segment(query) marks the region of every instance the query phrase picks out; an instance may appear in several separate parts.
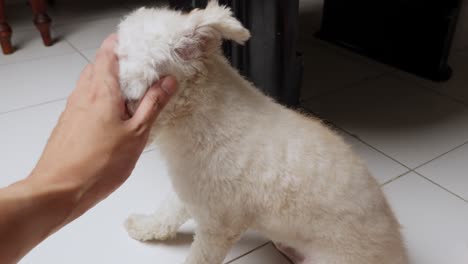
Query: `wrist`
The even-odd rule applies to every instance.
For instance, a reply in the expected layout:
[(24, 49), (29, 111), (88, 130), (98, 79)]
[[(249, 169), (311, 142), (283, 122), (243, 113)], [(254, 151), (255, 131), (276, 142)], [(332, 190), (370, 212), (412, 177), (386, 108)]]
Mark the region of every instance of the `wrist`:
[(80, 188), (77, 184), (68, 182), (56, 181), (53, 179), (61, 178), (54, 175), (40, 175), (34, 172), (24, 180), (18, 183), (18, 188), (20, 188), (24, 194), (26, 202), (29, 206), (41, 211), (43, 221), (47, 223), (50, 227), (50, 233), (54, 232), (67, 223), (67, 220), (77, 205), (80, 198), (81, 197)]
[(1, 263), (16, 263), (28, 252), (51, 234), (56, 231), (65, 224), (76, 203), (74, 192), (70, 188), (44, 183), (40, 184), (38, 178), (32, 177), (27, 178), (7, 187), (0, 189), (0, 211), (2, 215), (0, 219), (0, 260)]

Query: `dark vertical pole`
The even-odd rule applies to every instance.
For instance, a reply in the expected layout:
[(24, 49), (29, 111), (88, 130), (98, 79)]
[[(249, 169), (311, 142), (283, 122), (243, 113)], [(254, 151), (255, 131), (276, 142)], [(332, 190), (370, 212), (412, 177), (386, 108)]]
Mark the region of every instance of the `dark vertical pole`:
[[(223, 46), (224, 52), (231, 62), (233, 66), (237, 68), (242, 75), (247, 75), (249, 71), (249, 61), (248, 52), (249, 42), (247, 42), (245, 46), (240, 45), (230, 42), (225, 42)], [(235, 16), (247, 27), (249, 27), (250, 20), (248, 10), (248, 4), (243, 0), (225, 0), (221, 3), (231, 7), (233, 11)]]
[[(293, 106), (298, 105), (302, 68), (301, 57), (297, 55), (298, 15), (299, 0), (219, 0), (219, 3), (231, 7), (236, 17), (251, 31), (252, 37), (244, 46), (237, 45), (231, 42), (225, 42), (222, 49), (231, 62), (242, 74), (248, 78), (261, 90), (286, 105)], [(187, 10), (194, 8), (203, 8), (209, 0), (170, 0), (171, 5), (176, 8)]]
[(247, 6), (249, 22), (248, 26), (252, 34), (252, 38), (248, 43), (248, 49), (246, 50), (249, 65), (247, 75), (262, 91), (271, 96), (280, 100), (278, 91), (282, 85), (281, 81), (282, 75), (280, 70), (281, 56), (281, 40), (278, 34), (279, 16), (278, 2), (283, 0), (261, 0), (251, 1), (245, 0), (243, 1)]
[(290, 0), (288, 1), (279, 1), (280, 5), (279, 10), (282, 10), (281, 27), (279, 31), (282, 35), (282, 49), (281, 47), (282, 55), (282, 73), (284, 77), (282, 80), (282, 85), (279, 97), (281, 98), (281, 101), (287, 105), (295, 106), (299, 104), (300, 93), (300, 89), (302, 81), (302, 76), (303, 68), (302, 57), (297, 51), (297, 42), (299, 31), (298, 19), (299, 15), (299, 0)]

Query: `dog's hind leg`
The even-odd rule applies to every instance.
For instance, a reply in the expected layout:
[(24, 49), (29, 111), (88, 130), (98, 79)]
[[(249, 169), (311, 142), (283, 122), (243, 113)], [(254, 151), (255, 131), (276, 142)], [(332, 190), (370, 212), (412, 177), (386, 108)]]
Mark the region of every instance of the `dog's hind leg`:
[(156, 213), (149, 215), (143, 215), (135, 214), (130, 216), (125, 222), (125, 227), (129, 235), (133, 238), (140, 241), (155, 240), (164, 240), (175, 237), (178, 229), (187, 221), (191, 218), (185, 207), (176, 196), (175, 193), (162, 202)]
[(207, 227), (202, 225), (197, 227), (194, 239), (194, 241), (191, 246), (190, 252), (186, 260), (185, 264), (221, 264), (234, 243), (237, 242), (244, 230), (236, 230), (228, 227), (224, 229), (217, 227)]

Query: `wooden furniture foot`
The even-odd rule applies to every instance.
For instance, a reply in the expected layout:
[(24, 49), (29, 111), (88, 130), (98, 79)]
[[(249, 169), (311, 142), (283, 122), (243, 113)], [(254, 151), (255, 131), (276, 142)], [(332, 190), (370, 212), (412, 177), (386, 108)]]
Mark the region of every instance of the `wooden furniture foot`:
[(0, 0), (0, 43), (4, 54), (9, 54), (13, 53), (13, 48), (11, 44), (11, 38), (12, 32), (11, 28), (7, 22), (6, 20), (4, 4), (4, 0)]
[(3, 31), (3, 25), (1, 25), (0, 28), (0, 43), (4, 54), (9, 54), (13, 53), (13, 48), (11, 44), (11, 31)]
[(44, 45), (46, 46), (50, 46), (54, 43), (53, 42), (50, 31), (50, 26), (52, 21), (46, 12), (46, 1), (44, 0), (29, 0), (34, 16), (34, 20), (33, 20), (36, 27), (40, 33), (43, 40)]

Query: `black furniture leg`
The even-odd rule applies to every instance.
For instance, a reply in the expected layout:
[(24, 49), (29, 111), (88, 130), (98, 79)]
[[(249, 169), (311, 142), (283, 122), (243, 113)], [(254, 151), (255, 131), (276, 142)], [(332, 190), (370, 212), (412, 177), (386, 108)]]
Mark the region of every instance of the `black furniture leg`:
[[(299, 0), (257, 0), (253, 1), (247, 0), (219, 0), (219, 4), (229, 5), (238, 19), (251, 31), (252, 37), (244, 47), (227, 41), (223, 46), (225, 54), (230, 60), (232, 65), (264, 92), (273, 97), (281, 103), (290, 106), (297, 106), (299, 102), (299, 94), (302, 76), (302, 57), (297, 53), (298, 17)], [(171, 7), (186, 10), (193, 8), (203, 8), (208, 0), (170, 0)]]

